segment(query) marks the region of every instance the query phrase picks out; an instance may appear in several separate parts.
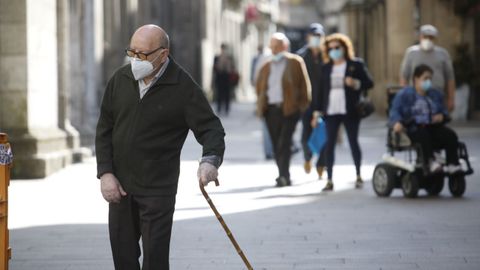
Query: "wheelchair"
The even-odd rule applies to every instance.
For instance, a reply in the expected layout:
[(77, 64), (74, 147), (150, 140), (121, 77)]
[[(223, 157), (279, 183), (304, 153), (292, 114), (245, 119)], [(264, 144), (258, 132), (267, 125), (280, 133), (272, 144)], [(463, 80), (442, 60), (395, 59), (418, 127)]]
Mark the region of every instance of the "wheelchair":
[[(437, 196), (443, 189), (447, 177), (450, 193), (455, 197), (461, 197), (464, 193), (466, 189), (466, 185), (465, 176), (473, 174), (466, 145), (459, 141), (457, 150), (460, 164), (463, 169), (459, 172), (451, 175), (443, 170), (441, 172), (431, 173), (428, 164), (428, 159), (424, 158), (420, 145), (413, 144), (405, 133), (396, 133), (390, 128), (387, 133), (387, 153), (383, 155), (381, 163), (377, 164), (374, 170), (372, 181), (373, 188), (378, 197), (389, 197), (394, 188), (401, 188), (405, 197), (409, 198), (413, 198), (417, 196), (420, 189), (425, 189), (430, 196)], [(402, 88), (398, 86), (388, 86), (387, 91), (388, 112), (394, 97)], [(445, 164), (445, 151), (442, 149), (434, 149), (435, 157), (436, 161), (440, 161), (443, 168)], [(403, 154), (403, 158), (398, 156)]]

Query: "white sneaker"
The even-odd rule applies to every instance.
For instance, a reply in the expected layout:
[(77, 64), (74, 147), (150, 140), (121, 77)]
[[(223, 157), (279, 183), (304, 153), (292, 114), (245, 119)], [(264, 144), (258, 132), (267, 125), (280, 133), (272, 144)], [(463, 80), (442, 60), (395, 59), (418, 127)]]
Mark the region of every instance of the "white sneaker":
[(430, 172), (434, 173), (435, 172), (440, 172), (442, 170), (442, 166), (439, 162), (435, 161), (431, 161), (430, 164)]
[(442, 156), (441, 152), (435, 152), (433, 153), (434, 159), (434, 160), (442, 164), (445, 164), (446, 162), (445, 158), (443, 157), (445, 156)]
[(461, 165), (457, 165), (449, 164), (446, 169), (446, 170), (449, 174), (453, 174), (458, 173), (463, 171)]

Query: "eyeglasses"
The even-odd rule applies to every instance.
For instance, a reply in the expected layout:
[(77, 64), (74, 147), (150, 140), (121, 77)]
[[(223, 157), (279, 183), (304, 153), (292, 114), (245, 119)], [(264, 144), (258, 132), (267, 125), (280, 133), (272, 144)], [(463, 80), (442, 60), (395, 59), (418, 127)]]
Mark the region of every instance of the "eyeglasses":
[(131, 57), (135, 57), (136, 56), (141, 60), (146, 60), (148, 56), (156, 52), (161, 49), (166, 49), (162, 46), (154, 50), (147, 53), (148, 52), (138, 52), (130, 48), (126, 48), (125, 51), (127, 55), (127, 56)]
[(338, 50), (342, 47), (340, 46), (336, 46), (334, 47), (330, 47), (329, 46), (328, 51), (335, 49), (336, 50)]

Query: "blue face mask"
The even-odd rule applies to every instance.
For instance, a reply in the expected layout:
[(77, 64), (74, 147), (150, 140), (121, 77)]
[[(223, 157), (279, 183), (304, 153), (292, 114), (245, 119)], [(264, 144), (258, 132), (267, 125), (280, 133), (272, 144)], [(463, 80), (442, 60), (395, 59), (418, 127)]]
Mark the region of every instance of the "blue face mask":
[(280, 53), (278, 53), (272, 56), (272, 60), (276, 62), (280, 61), (284, 56), (284, 53), (282, 52)]
[(421, 88), (425, 91), (427, 91), (431, 89), (432, 85), (432, 81), (429, 79), (427, 80), (425, 80), (421, 82)]
[(333, 60), (335, 60), (333, 61), (339, 60), (343, 58), (343, 51), (340, 49), (333, 49), (329, 51), (329, 57)]

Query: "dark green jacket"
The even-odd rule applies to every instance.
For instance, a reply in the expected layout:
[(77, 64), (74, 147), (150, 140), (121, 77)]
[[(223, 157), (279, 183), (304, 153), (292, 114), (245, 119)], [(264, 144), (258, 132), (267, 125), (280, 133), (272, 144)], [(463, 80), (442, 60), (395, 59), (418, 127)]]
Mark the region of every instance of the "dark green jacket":
[(151, 196), (176, 194), (180, 167), (180, 154), (189, 130), (192, 130), (197, 140), (203, 147), (203, 156), (215, 155), (223, 159), (225, 146), (224, 139), (225, 133), (220, 121), (213, 112), (200, 87), (183, 68), (178, 65), (170, 58), (169, 64), (163, 75), (152, 86), (144, 97), (140, 100), (138, 81), (134, 80), (130, 65), (126, 65), (118, 70), (109, 81), (104, 94), (99, 120), (97, 125), (96, 138), (97, 178), (108, 172), (113, 173), (119, 180), (126, 192), (135, 195), (142, 195)]

